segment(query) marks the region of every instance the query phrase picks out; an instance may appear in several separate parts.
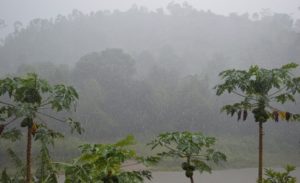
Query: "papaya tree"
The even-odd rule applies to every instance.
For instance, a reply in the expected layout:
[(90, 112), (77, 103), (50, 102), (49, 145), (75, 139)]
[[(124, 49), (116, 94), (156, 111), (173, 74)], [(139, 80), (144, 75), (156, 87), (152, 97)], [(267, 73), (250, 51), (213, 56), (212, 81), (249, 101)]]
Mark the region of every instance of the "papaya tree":
[(159, 147), (165, 151), (158, 153), (158, 156), (163, 158), (165, 157), (178, 158), (182, 160), (181, 168), (185, 171), (185, 176), (190, 179), (191, 183), (194, 183), (193, 175), (195, 170), (202, 172), (207, 172), (211, 173), (212, 169), (210, 163), (218, 163), (226, 160), (226, 156), (222, 152), (216, 151), (211, 147), (216, 143), (216, 139), (213, 137), (204, 136), (202, 133), (198, 132), (193, 133), (191, 132), (166, 132), (168, 133), (163, 133), (159, 135), (152, 141), (147, 145), (150, 145), (152, 149)]
[(44, 120), (45, 117), (70, 125), (73, 131), (74, 130), (81, 134), (82, 130), (79, 122), (73, 121), (72, 118), (61, 119), (49, 114), (50, 109), (53, 112), (70, 111), (78, 98), (78, 95), (75, 89), (71, 86), (66, 86), (62, 84), (50, 85), (46, 80), (40, 79), (35, 73), (30, 73), (23, 77), (7, 77), (0, 80), (0, 137), (10, 138), (14, 139), (21, 134), (21, 129), (17, 127), (17, 122), (23, 128), (27, 129), (26, 161), (26, 183), (30, 183), (32, 175), (31, 172), (31, 158), (32, 138), (36, 133), (38, 129), (46, 129), (45, 132), (49, 132), (48, 126), (46, 120)]
[(218, 75), (222, 78), (222, 83), (215, 86), (217, 96), (219, 96), (225, 93), (233, 94), (241, 98), (239, 102), (223, 106), (221, 110), (232, 116), (236, 113), (238, 121), (241, 119), (246, 120), (248, 113), (252, 113), (254, 117), (255, 122), (257, 122), (259, 129), (259, 157), (258, 178), (258, 182), (262, 182), (263, 172), (263, 124), (269, 120), (278, 122), (279, 119), (287, 121), (299, 121), (300, 117), (300, 114), (295, 114), (291, 111), (285, 111), (275, 108), (274, 105), (283, 104), (287, 102), (295, 102), (295, 95), (300, 93), (300, 77), (295, 77), (292, 71), (298, 67), (298, 64), (290, 63), (278, 68), (270, 69), (260, 68), (257, 66), (252, 66), (247, 70), (240, 70), (232, 69), (223, 71)]

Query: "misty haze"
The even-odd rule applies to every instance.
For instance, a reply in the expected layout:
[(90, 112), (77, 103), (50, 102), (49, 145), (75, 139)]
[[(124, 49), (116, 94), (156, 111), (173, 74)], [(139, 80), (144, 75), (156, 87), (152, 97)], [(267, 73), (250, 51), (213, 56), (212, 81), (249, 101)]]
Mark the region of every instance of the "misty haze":
[(226, 4), (214, 1), (210, 3), (194, 1), (120, 1), (74, 1), (46, 1), (42, 3), (35, 0), (20, 2), (0, 1), (0, 172), (0, 182), (53, 183), (63, 182), (86, 183), (92, 182), (107, 183), (172, 183), (193, 182), (222, 183), (261, 182), (270, 183), (276, 179), (273, 172), (290, 175), (284, 183), (300, 182), (300, 65), (300, 3), (292, 0), (274, 2), (266, 0), (252, 3), (230, 1)]

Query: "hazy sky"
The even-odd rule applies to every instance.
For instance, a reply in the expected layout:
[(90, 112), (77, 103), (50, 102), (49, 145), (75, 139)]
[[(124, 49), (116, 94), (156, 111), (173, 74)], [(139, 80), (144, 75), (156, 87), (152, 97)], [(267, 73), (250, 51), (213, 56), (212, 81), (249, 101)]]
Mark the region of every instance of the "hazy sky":
[[(64, 15), (70, 13), (73, 9), (77, 9), (83, 12), (88, 13), (88, 12), (106, 9), (117, 9), (126, 10), (130, 8), (133, 4), (145, 6), (152, 10), (162, 7), (165, 7), (172, 0), (0, 0), (0, 19), (4, 19), (9, 27), (16, 21), (18, 20), (24, 23), (28, 23), (28, 21), (34, 18), (47, 18), (54, 17), (58, 14), (62, 14)], [(289, 14), (296, 18), (300, 18), (300, 0), (176, 0), (172, 2), (183, 2), (185, 1), (192, 5), (197, 9), (210, 10), (215, 13), (226, 15), (231, 12), (245, 13), (246, 12), (252, 13), (261, 11), (263, 9), (270, 9), (272, 12), (285, 13)], [(9, 30), (0, 30), (0, 35), (8, 31)]]

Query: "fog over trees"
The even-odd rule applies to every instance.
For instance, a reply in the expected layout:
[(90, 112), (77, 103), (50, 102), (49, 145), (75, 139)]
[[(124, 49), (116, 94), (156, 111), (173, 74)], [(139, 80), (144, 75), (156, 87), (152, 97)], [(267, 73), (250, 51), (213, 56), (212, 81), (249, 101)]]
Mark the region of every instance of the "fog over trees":
[[(73, 85), (78, 91), (80, 97), (77, 109), (76, 115), (85, 130), (83, 139), (94, 141), (111, 140), (131, 134), (143, 139), (147, 138), (164, 131), (199, 131), (218, 136), (222, 139), (235, 139), (250, 144), (248, 152), (256, 152), (256, 140), (248, 141), (247, 137), (253, 137), (257, 130), (256, 125), (251, 118), (244, 122), (237, 122), (224, 114), (220, 114), (220, 107), (229, 101), (235, 101), (233, 97), (216, 98), (213, 88), (218, 81), (218, 73), (224, 69), (233, 68), (246, 68), (254, 64), (269, 68), (277, 67), (290, 62), (300, 63), (300, 19), (296, 20), (285, 14), (264, 12), (252, 14), (239, 14), (233, 13), (228, 16), (218, 15), (210, 11), (198, 10), (187, 4), (169, 3), (167, 10), (161, 9), (150, 11), (145, 8), (134, 6), (126, 11), (107, 11), (101, 10), (87, 14), (74, 10), (68, 15), (58, 15), (50, 19), (34, 19), (27, 26), (17, 21), (14, 26), (14, 31), (7, 36), (0, 47), (0, 75), (13, 74), (22, 75), (28, 72), (36, 72), (42, 77), (47, 79), (52, 83), (62, 82)], [(281, 153), (294, 154), (294, 162), (300, 164), (300, 124), (287, 124), (283, 122), (275, 123), (269, 122), (266, 129), (266, 146), (272, 147), (269, 153), (275, 156)], [(284, 105), (287, 110), (300, 114), (299, 105)], [(237, 145), (232, 142), (230, 147), (234, 149), (245, 145)], [(0, 20), (0, 28), (5, 25), (5, 21)], [(280, 141), (282, 145), (274, 145)], [(58, 123), (54, 127), (60, 128)]]

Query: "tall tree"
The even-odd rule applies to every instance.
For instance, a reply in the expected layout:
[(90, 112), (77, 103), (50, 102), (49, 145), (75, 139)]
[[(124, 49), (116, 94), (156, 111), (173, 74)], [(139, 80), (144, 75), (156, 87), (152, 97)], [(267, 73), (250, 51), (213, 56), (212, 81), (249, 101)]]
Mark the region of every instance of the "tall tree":
[(38, 127), (45, 128), (48, 132), (47, 124), (43, 121), (38, 122), (43, 116), (62, 122), (68, 123), (72, 128), (72, 130), (76, 129), (80, 134), (82, 130), (79, 123), (74, 121), (70, 118), (63, 120), (50, 115), (42, 110), (49, 109), (56, 112), (70, 110), (73, 104), (78, 98), (77, 92), (73, 87), (60, 84), (51, 86), (46, 80), (41, 79), (35, 74), (31, 73), (23, 77), (7, 77), (0, 80), (0, 94), (1, 98), (0, 103), (0, 136), (2, 132), (7, 134), (11, 133), (16, 134), (20, 134), (20, 130), (14, 128), (12, 129), (8, 126), (13, 123), (20, 122), (21, 127), (27, 128), (26, 170), (26, 183), (31, 183), (31, 158), (32, 138), (35, 134)]
[(245, 121), (250, 110), (259, 126), (259, 159), (258, 178), (258, 182), (262, 183), (263, 169), (263, 124), (270, 119), (279, 120), (279, 116), (283, 120), (289, 121), (290, 120), (300, 120), (300, 115), (282, 111), (274, 107), (275, 103), (283, 104), (289, 101), (295, 102), (294, 94), (300, 93), (300, 77), (296, 77), (292, 74), (292, 70), (298, 67), (298, 65), (294, 63), (290, 63), (282, 66), (281, 68), (270, 69), (260, 68), (257, 66), (252, 66), (247, 70), (238, 70), (232, 69), (223, 71), (218, 75), (222, 78), (223, 82), (215, 87), (217, 96), (227, 93), (236, 95), (242, 98), (241, 102), (223, 106), (222, 111), (225, 111), (232, 116), (236, 113), (239, 121), (242, 117)]

